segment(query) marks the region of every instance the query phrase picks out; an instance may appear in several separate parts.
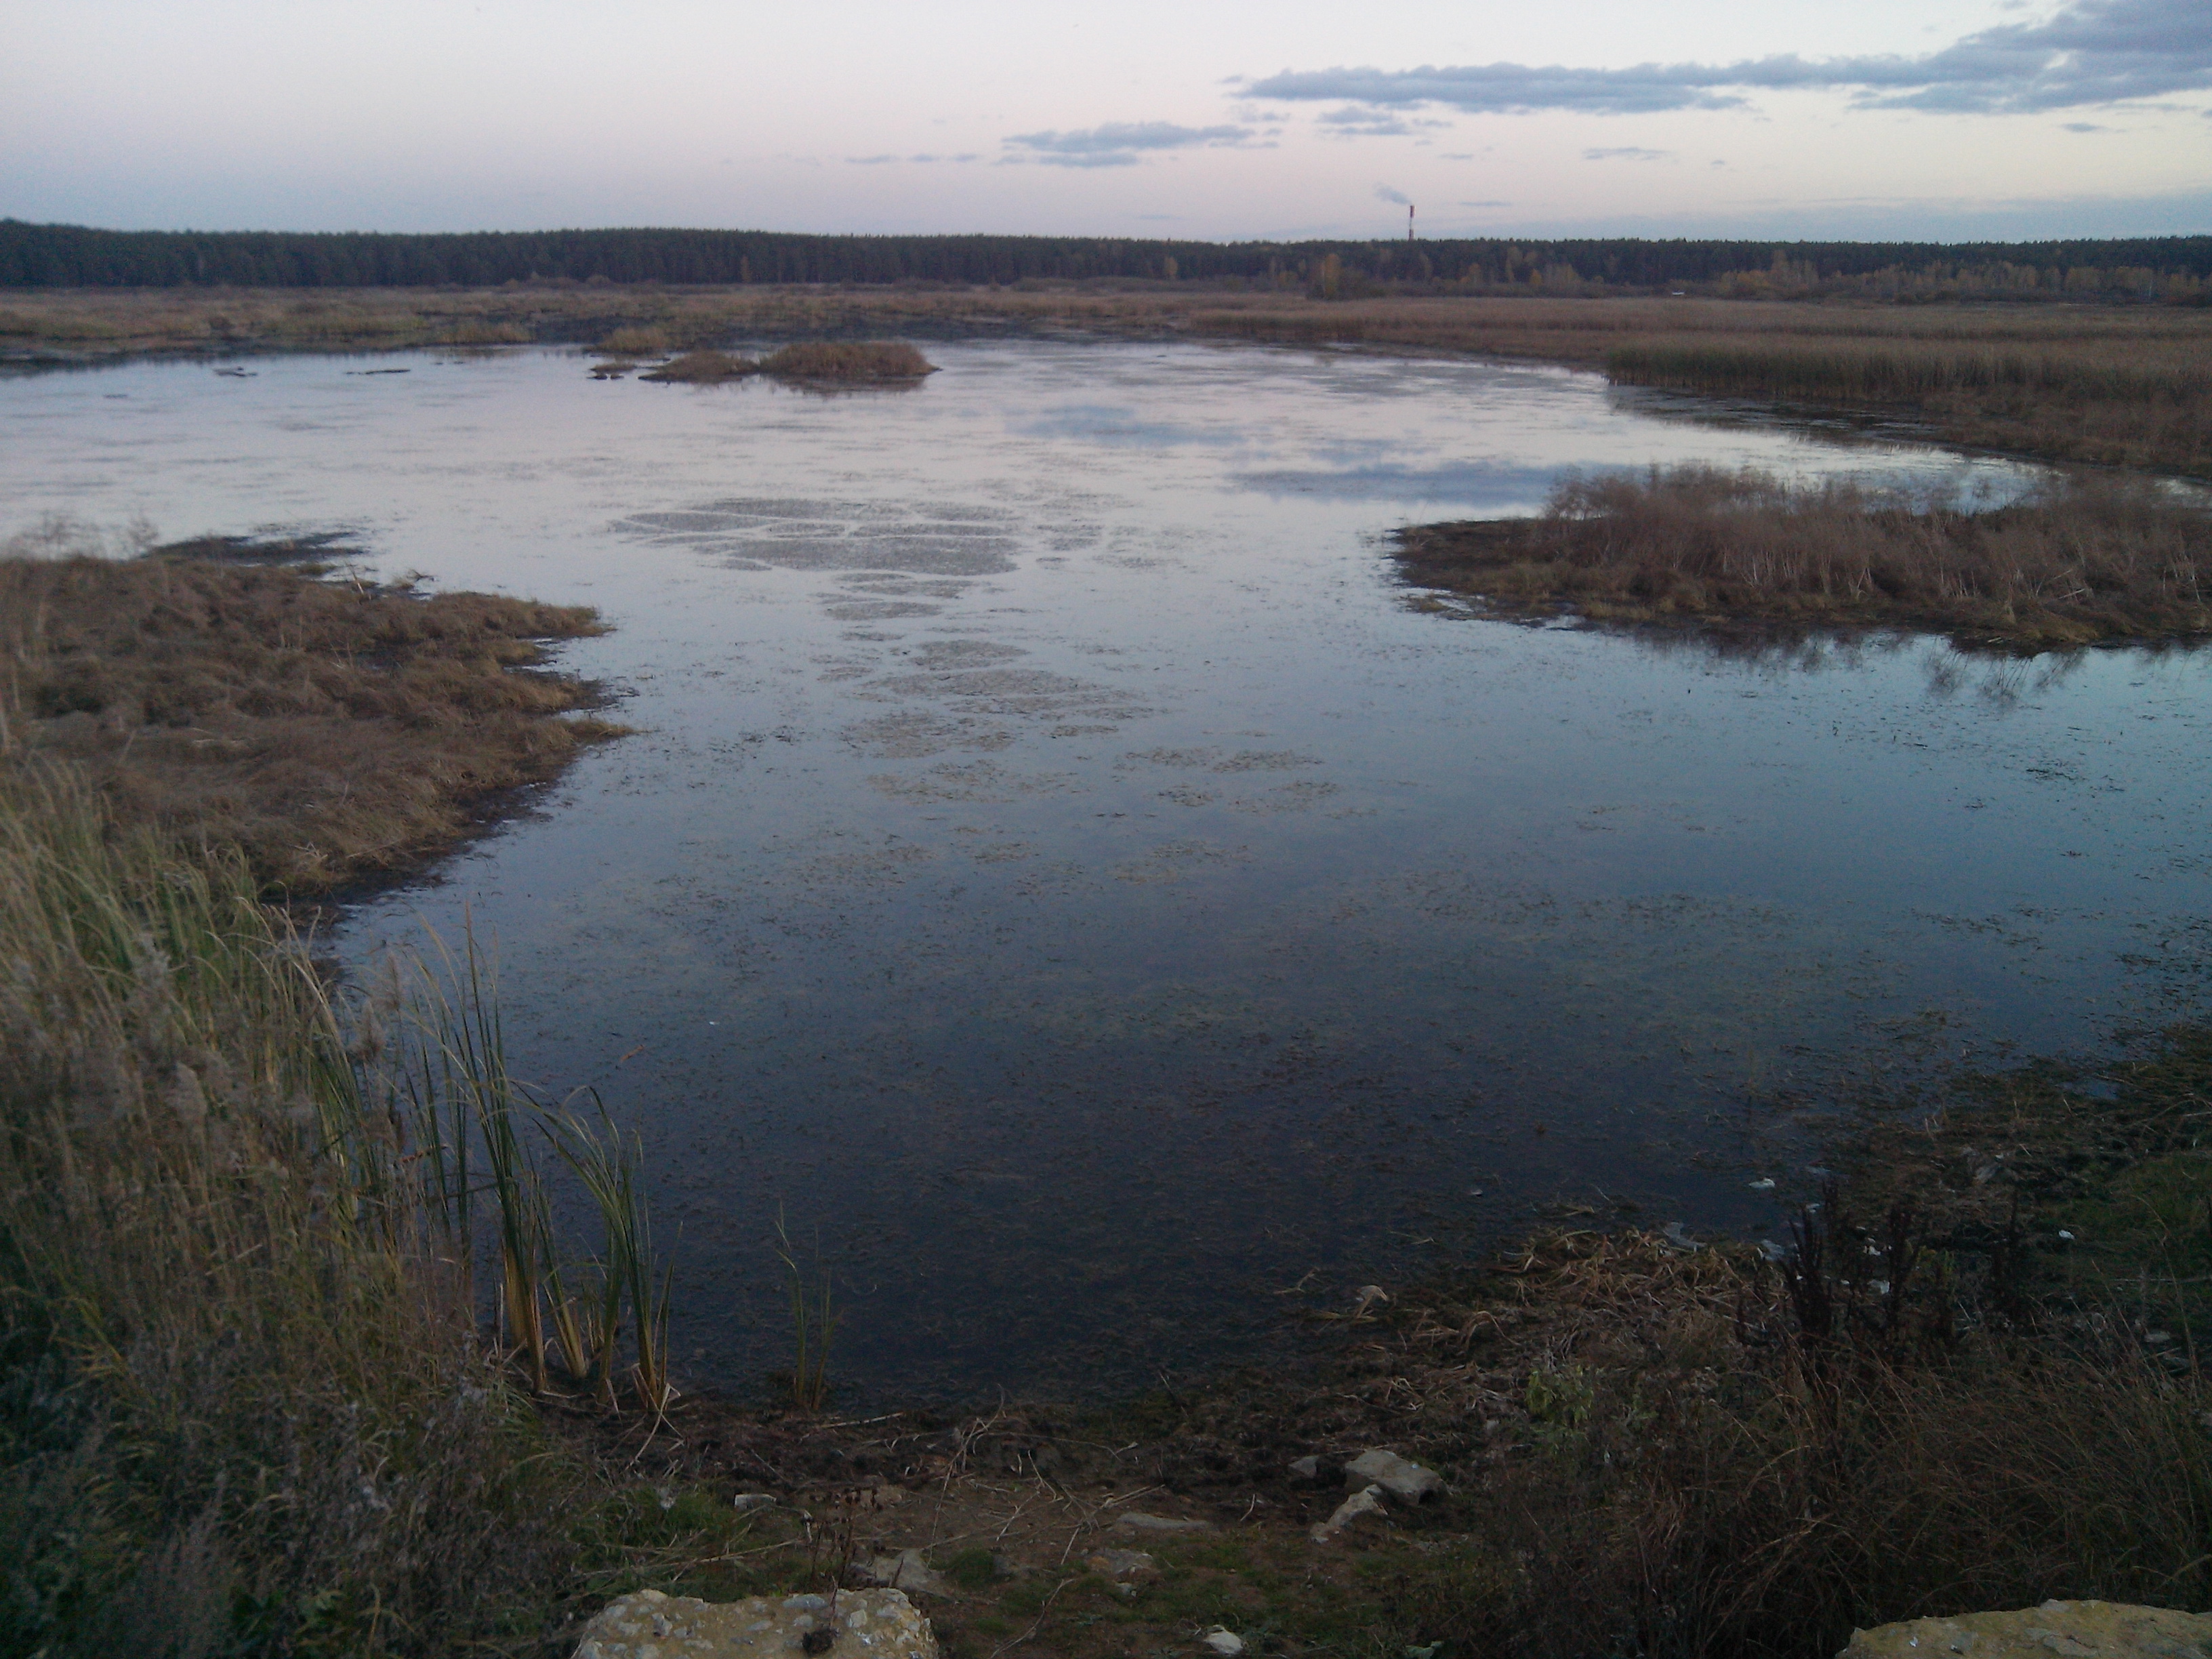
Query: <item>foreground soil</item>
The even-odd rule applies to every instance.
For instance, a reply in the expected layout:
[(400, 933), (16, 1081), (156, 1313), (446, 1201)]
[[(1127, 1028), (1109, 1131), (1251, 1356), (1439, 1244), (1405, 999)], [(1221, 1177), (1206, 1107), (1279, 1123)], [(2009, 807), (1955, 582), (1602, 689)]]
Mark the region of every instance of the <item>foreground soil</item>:
[(631, 354), (731, 348), (749, 340), (855, 339), (889, 334), (939, 338), (1066, 331), (1115, 337), (1196, 337), (1538, 361), (1607, 372), (1617, 383), (1754, 401), (1819, 422), (2027, 455), (2212, 477), (2212, 311), (2203, 307), (1664, 297), (1514, 295), (1428, 289), (1328, 301), (1293, 290), (1176, 283), (1034, 283), (1011, 289), (545, 286), (458, 290), (17, 290), (0, 298), (0, 363), (68, 364), (144, 352), (228, 356), (253, 352), (574, 343)]
[(585, 713), (605, 702), (599, 687), (548, 670), (550, 642), (605, 631), (593, 611), (481, 593), (425, 593), (344, 579), (319, 565), (295, 568), (216, 543), (136, 557), (0, 557), (0, 755), (74, 763), (108, 800), (120, 825), (155, 824), (186, 843), (241, 851), (258, 878), (297, 896), (414, 869), (515, 805), (517, 790), (554, 779), (583, 748), (623, 729)]

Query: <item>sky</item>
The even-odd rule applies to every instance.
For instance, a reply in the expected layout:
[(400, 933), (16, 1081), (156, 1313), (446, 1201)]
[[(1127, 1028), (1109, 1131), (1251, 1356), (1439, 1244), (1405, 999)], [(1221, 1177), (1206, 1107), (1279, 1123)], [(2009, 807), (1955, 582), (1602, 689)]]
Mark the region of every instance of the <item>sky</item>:
[(1423, 234), (1986, 239), (2212, 233), (2212, 0), (1119, 0), (1109, 6), (1034, 0), (836, 0), (811, 5), (693, 0), (0, 0), (9, 21), (0, 66), (0, 216), (132, 228), (434, 231), (657, 225), (832, 232), (985, 232), (1231, 239), (1403, 235), (1410, 204)]

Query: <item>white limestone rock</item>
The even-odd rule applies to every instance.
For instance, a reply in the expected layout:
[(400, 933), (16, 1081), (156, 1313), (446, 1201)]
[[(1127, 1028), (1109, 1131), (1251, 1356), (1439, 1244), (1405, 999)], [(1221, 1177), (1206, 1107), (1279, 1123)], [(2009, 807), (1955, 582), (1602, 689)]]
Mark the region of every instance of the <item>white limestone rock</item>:
[(897, 1589), (840, 1590), (834, 1598), (812, 1595), (711, 1603), (647, 1589), (617, 1598), (592, 1619), (582, 1632), (574, 1659), (779, 1659), (812, 1653), (838, 1659), (938, 1659), (939, 1649), (928, 1620)]
[(1354, 1488), (1377, 1485), (1393, 1497), (1407, 1503), (1419, 1503), (1431, 1492), (1442, 1490), (1445, 1483), (1432, 1471), (1386, 1450), (1376, 1449), (1364, 1452), (1345, 1466), (1346, 1485)]

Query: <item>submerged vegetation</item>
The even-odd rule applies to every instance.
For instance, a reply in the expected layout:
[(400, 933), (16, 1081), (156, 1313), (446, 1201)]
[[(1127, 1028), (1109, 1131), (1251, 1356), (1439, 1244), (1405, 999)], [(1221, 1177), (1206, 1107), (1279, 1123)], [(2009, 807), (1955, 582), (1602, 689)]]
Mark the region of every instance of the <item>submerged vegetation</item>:
[(1960, 643), (2021, 650), (2212, 634), (2212, 515), (2150, 483), (2077, 477), (1987, 511), (1836, 480), (1796, 484), (1764, 473), (1691, 466), (1565, 480), (1536, 518), (1408, 527), (1395, 538), (1401, 568), (1415, 584), (1467, 595), (1488, 611), (1509, 613), (1568, 606), (1591, 618), (1723, 625), (1924, 628), (1948, 632)]
[(592, 611), (479, 593), (422, 593), (280, 565), (158, 552), (136, 558), (86, 556), (63, 528), (49, 538), (59, 556), (0, 556), (0, 757), (21, 752), (75, 763), (104, 793), (119, 820), (244, 855), (256, 878), (297, 894), (406, 866), (465, 836), (499, 793), (552, 779), (586, 746), (622, 729), (582, 711), (603, 701), (597, 687), (545, 671), (546, 641), (603, 631)]

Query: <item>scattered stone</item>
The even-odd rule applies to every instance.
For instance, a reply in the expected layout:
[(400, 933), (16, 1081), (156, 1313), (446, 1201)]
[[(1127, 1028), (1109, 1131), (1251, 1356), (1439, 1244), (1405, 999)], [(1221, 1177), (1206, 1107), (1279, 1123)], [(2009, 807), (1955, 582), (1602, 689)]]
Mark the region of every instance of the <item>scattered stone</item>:
[(1235, 1659), (1244, 1652), (1245, 1644), (1242, 1638), (1221, 1626), (1217, 1626), (1201, 1638), (1203, 1645), (1225, 1659)]
[(1133, 1511), (1122, 1514), (1114, 1524), (1118, 1529), (1166, 1534), (1181, 1534), (1212, 1530), (1212, 1522), (1204, 1520), (1168, 1517)]
[(1085, 1566), (1109, 1578), (1121, 1579), (1146, 1575), (1158, 1571), (1155, 1559), (1149, 1553), (1117, 1548), (1103, 1548), (1085, 1557)]
[(1838, 1659), (2195, 1659), (2212, 1647), (2212, 1615), (2095, 1601), (2053, 1601), (2031, 1609), (1972, 1613), (1953, 1619), (1931, 1618), (1892, 1624), (1855, 1632)]
[(774, 1508), (778, 1501), (775, 1496), (768, 1492), (749, 1492), (736, 1493), (732, 1501), (735, 1510), (740, 1514), (749, 1514)]
[(1370, 1485), (1349, 1498), (1323, 1522), (1316, 1524), (1310, 1534), (1316, 1544), (1330, 1542), (1353, 1521), (1364, 1515), (1384, 1513), (1381, 1486)]
[(1307, 1455), (1292, 1461), (1288, 1467), (1290, 1475), (1295, 1482), (1309, 1485), (1322, 1485), (1327, 1478), (1323, 1473), (1320, 1458), (1316, 1455)]
[(834, 1602), (822, 1595), (759, 1597), (720, 1605), (648, 1589), (624, 1595), (606, 1607), (585, 1626), (574, 1659), (767, 1659), (795, 1652), (834, 1652), (846, 1659), (937, 1659), (939, 1649), (928, 1620), (896, 1589), (838, 1592)]
[(854, 1574), (871, 1584), (949, 1599), (957, 1599), (957, 1592), (951, 1583), (930, 1565), (919, 1549), (908, 1548), (894, 1554), (878, 1555), (854, 1565)]
[(1444, 1482), (1431, 1470), (1383, 1449), (1369, 1450), (1345, 1466), (1346, 1486), (1379, 1486), (1390, 1495), (1407, 1503), (1419, 1503), (1431, 1492), (1443, 1489)]

